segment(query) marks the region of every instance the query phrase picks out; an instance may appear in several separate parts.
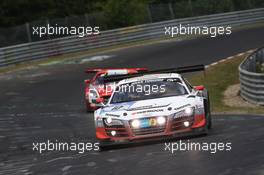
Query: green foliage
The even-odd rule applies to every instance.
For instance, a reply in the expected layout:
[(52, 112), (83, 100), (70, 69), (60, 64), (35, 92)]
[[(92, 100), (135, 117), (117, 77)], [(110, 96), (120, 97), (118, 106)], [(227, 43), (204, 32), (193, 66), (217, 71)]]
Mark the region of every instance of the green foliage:
[(107, 26), (110, 28), (118, 27), (122, 27), (134, 25), (144, 23), (147, 17), (146, 8), (147, 6), (146, 1), (138, 0), (130, 1), (132, 0), (118, 0), (120, 1), (112, 0), (108, 0), (107, 3), (102, 6), (102, 8), (104, 12), (105, 13)]
[[(171, 3), (172, 10), (175, 18), (205, 15), (209, 14), (226, 12), (236, 10), (241, 10), (253, 8), (264, 7), (264, 0), (76, 0), (72, 1), (66, 0), (0, 0), (0, 27), (14, 26), (37, 20), (60, 18), (64, 18), (70, 16), (89, 14), (104, 13), (104, 19), (100, 19), (100, 21), (104, 22), (104, 26), (109, 26), (106, 28), (112, 28), (121, 27), (144, 23), (150, 21), (150, 16), (159, 20), (169, 19), (173, 16), (168, 8), (167, 3)], [(156, 8), (152, 9), (148, 7), (150, 4), (154, 4)], [(161, 3), (166, 5), (159, 6)]]
[(218, 1), (214, 1), (214, 12), (217, 13), (229, 12), (234, 10), (234, 7), (233, 0), (223, 0), (220, 2)]
[(193, 13), (194, 16), (201, 15), (203, 15), (212, 14), (213, 8), (213, 3), (211, 3), (211, 0), (194, 0), (196, 1), (192, 1)]
[(233, 0), (233, 2), (236, 8), (234, 9), (237, 10), (242, 10), (246, 9), (251, 8), (253, 7), (254, 1), (250, 0)]
[(193, 9), (192, 2), (189, 0), (187, 1), (176, 1), (173, 5), (174, 13), (176, 18), (180, 18), (193, 16)]
[(17, 25), (36, 20), (40, 20), (50, 18), (57, 18), (75, 15), (82, 15), (86, 13), (91, 13), (97, 11), (101, 11), (96, 4), (105, 2), (107, 0), (76, 0), (72, 1), (62, 0), (0, 0), (0, 27), (7, 26), (12, 26)]

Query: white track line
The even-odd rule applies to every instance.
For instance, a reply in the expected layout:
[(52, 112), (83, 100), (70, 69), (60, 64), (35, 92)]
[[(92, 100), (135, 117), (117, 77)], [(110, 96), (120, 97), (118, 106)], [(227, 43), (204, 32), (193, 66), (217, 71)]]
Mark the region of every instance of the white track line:
[(214, 66), (220, 63), (222, 63), (228, 60), (230, 60), (238, 56), (242, 56), (246, 54), (249, 54), (255, 51), (255, 49), (251, 49), (253, 50), (249, 50), (245, 52), (237, 54), (233, 56), (230, 56), (224, 59), (222, 59), (218, 61), (205, 66), (205, 69), (210, 68), (208, 67)]

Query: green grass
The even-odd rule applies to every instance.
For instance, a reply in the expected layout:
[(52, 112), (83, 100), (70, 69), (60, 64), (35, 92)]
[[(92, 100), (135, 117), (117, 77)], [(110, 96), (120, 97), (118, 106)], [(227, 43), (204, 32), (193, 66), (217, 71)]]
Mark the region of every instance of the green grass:
[(238, 84), (239, 82), (238, 67), (240, 63), (244, 60), (245, 56), (237, 56), (233, 59), (229, 60), (226, 61), (210, 67), (207, 70), (206, 68), (205, 77), (203, 73), (196, 74), (188, 79), (194, 85), (203, 85), (208, 89), (210, 93), (211, 107), (212, 112), (217, 113), (234, 113), (257, 114), (263, 114), (264, 112), (264, 107), (260, 106), (255, 108), (235, 107), (230, 107), (224, 104), (223, 100), (224, 96), (224, 91), (231, 85)]

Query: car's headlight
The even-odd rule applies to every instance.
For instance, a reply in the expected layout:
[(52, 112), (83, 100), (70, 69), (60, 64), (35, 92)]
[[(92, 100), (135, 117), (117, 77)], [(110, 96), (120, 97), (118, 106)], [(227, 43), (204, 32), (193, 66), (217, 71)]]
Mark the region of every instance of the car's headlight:
[(136, 119), (131, 122), (131, 126), (134, 128), (139, 128), (140, 124), (140, 121)]
[(157, 123), (160, 125), (164, 125), (166, 122), (166, 118), (161, 116), (162, 117), (158, 117), (157, 119)]
[(193, 115), (194, 111), (194, 107), (189, 107), (185, 108), (185, 111), (184, 111), (187, 116), (189, 116)]
[(103, 119), (103, 120), (106, 125), (108, 126), (123, 125), (123, 122), (122, 121), (117, 119), (113, 119), (110, 117), (106, 118)]
[(111, 117), (107, 117), (109, 118), (105, 118), (107, 119), (105, 120), (107, 124), (111, 124), (112, 122), (112, 118)]
[(97, 90), (91, 89), (89, 91), (89, 99), (94, 99), (98, 98), (98, 95), (96, 91)]
[(188, 107), (184, 109), (176, 113), (175, 113), (173, 118), (177, 118), (184, 117), (193, 116), (195, 112), (195, 108), (193, 107)]

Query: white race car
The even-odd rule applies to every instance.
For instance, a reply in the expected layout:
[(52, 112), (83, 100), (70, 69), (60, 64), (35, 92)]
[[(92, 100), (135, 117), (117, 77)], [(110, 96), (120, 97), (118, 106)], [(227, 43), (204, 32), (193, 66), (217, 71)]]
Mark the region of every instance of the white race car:
[[(96, 132), (96, 136), (100, 141), (115, 142), (132, 141), (148, 139), (159, 137), (161, 138), (178, 136), (183, 134), (202, 134), (207, 134), (211, 126), (210, 104), (207, 90), (202, 86), (192, 87), (189, 82), (179, 74), (172, 71), (163, 71), (166, 72), (173, 72), (171, 73), (152, 73), (151, 70), (148, 74), (138, 75), (135, 77), (121, 80), (106, 105), (95, 111), (94, 116)], [(180, 69), (184, 72), (196, 71), (192, 68), (190, 69)], [(95, 100), (99, 103), (103, 102), (102, 97)], [(174, 71), (178, 73), (182, 71)]]

